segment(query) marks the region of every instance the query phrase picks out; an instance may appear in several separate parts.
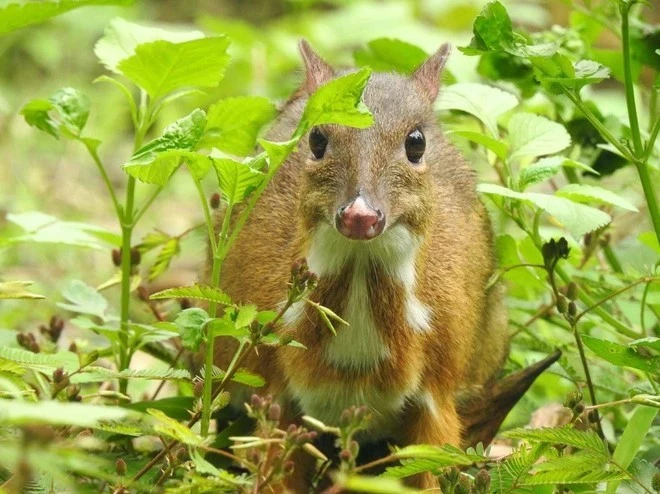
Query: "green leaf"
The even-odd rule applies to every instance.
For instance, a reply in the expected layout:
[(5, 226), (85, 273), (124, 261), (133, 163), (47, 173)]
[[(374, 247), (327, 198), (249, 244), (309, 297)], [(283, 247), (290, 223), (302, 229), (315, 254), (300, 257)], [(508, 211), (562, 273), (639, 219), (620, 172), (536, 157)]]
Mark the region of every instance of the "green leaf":
[(374, 71), (383, 72), (390, 72), (395, 71), (404, 74), (411, 74), (425, 62), (429, 55), (420, 48), (407, 42), (396, 39), (386, 38), (380, 38), (368, 42), (366, 48), (356, 50), (353, 55), (356, 65), (361, 66), (370, 66)]
[(598, 172), (592, 168), (582, 163), (559, 156), (553, 156), (540, 159), (532, 164), (521, 169), (518, 179), (520, 189), (524, 190), (526, 188), (537, 183), (544, 181), (552, 177), (558, 173), (562, 166), (564, 167), (579, 168), (598, 175)]
[(639, 352), (636, 347), (625, 346), (620, 344), (600, 339), (587, 335), (582, 335), (582, 340), (587, 347), (606, 361), (618, 366), (635, 368), (653, 374), (660, 373), (660, 356), (650, 356)]
[(211, 321), (208, 324), (213, 338), (224, 336), (232, 337), (240, 341), (241, 340), (249, 336), (249, 330), (245, 327), (237, 327), (236, 322), (226, 317), (209, 320)]
[(76, 222), (62, 221), (55, 217), (34, 211), (17, 214), (9, 213), (5, 216), (7, 220), (16, 224), (26, 231), (26, 234), (7, 239), (9, 243), (18, 243), (29, 242), (67, 245), (80, 247), (93, 248), (99, 250), (107, 250), (109, 245), (116, 246), (121, 246), (121, 239), (118, 235), (97, 226)]
[(0, 34), (6, 33), (32, 25), (39, 24), (51, 18), (77, 8), (87, 6), (101, 6), (108, 5), (127, 6), (132, 4), (134, 0), (43, 0), (38, 2), (6, 2), (0, 10)]
[(240, 163), (230, 159), (221, 158), (213, 160), (213, 165), (215, 169), (222, 194), (225, 201), (232, 206), (241, 202), (262, 182), (265, 176), (263, 173), (254, 169), (248, 163)]
[(208, 109), (207, 128), (201, 147), (215, 147), (225, 152), (239, 156), (245, 156), (253, 153), (259, 131), (278, 114), (275, 107), (267, 98), (252, 96), (253, 97), (243, 96), (220, 100)]
[(193, 410), (194, 399), (190, 396), (175, 396), (156, 400), (152, 400), (129, 403), (122, 405), (125, 408), (142, 412), (146, 412), (149, 408), (159, 410), (171, 418), (177, 420), (186, 420), (190, 418), (190, 414), (189, 410)]
[(484, 125), (493, 138), (499, 138), (497, 122), (498, 117), (517, 106), (519, 102), (516, 96), (503, 90), (483, 84), (466, 82), (455, 84), (444, 89), (441, 93), (436, 105), (439, 110), (458, 110), (466, 112), (478, 118)]
[(242, 328), (250, 326), (255, 319), (257, 315), (257, 309), (256, 305), (249, 304), (251, 305), (243, 305), (239, 307), (235, 322), (236, 328)]
[[(266, 384), (266, 380), (261, 376), (247, 369), (240, 368), (235, 372), (231, 379), (233, 381), (251, 387), (257, 388), (262, 387)], [(225, 378), (226, 372), (214, 366), (213, 373), (213, 381), (220, 381)]]
[(196, 148), (202, 137), (206, 124), (206, 115), (204, 111), (197, 109), (190, 114), (176, 121), (168, 126), (161, 136), (151, 141), (137, 151), (128, 163), (123, 166), (124, 170), (130, 175), (144, 182), (161, 185), (165, 185), (183, 158), (194, 160), (197, 153), (190, 153)]
[(108, 317), (106, 313), (108, 306), (108, 302), (97, 290), (90, 286), (79, 280), (71, 280), (62, 290), (62, 294), (68, 303), (57, 303), (59, 307), (76, 313), (92, 315), (98, 317), (102, 320), (106, 320)]
[(207, 323), (211, 320), (207, 312), (200, 308), (189, 308), (180, 312), (174, 322), (181, 334), (182, 343), (185, 348), (196, 351), (199, 350), (201, 343), (204, 341), (205, 335), (204, 329)]
[(171, 418), (161, 411), (156, 409), (147, 409), (148, 414), (155, 418), (156, 422), (153, 426), (154, 431), (160, 434), (164, 435), (182, 443), (193, 446), (200, 446), (203, 444), (204, 440), (183, 424)]
[(656, 337), (647, 337), (638, 339), (631, 342), (627, 345), (634, 348), (638, 347), (644, 347), (652, 349), (652, 350), (660, 352), (660, 338)]
[(12, 281), (8, 282), (0, 282), (0, 299), (45, 299), (43, 295), (33, 293), (26, 289), (28, 287), (34, 283), (31, 281)]
[(226, 53), (229, 41), (225, 36), (196, 39), (177, 43), (169, 41), (160, 40), (135, 46), (135, 54), (119, 62), (117, 67), (120, 72), (146, 91), (152, 98), (157, 99), (166, 95), (175, 90), (190, 87), (216, 87), (222, 78), (230, 57)]
[(468, 466), (474, 463), (484, 461), (484, 457), (480, 455), (465, 453), (459, 449), (449, 445), (439, 446), (420, 444), (408, 446), (397, 450), (393, 454), (398, 458), (404, 460), (401, 466), (388, 467), (382, 476), (401, 478), (427, 471), (433, 472), (448, 466)]
[(339, 476), (337, 480), (337, 485), (342, 487), (342, 491), (351, 492), (364, 492), (374, 494), (406, 494), (420, 492), (416, 489), (404, 486), (401, 482), (394, 478), (375, 477), (352, 474), (345, 477)]
[(108, 406), (74, 403), (67, 403), (56, 401), (43, 401), (32, 403), (16, 400), (3, 400), (3, 405), (0, 409), (0, 422), (6, 425), (43, 424), (97, 428), (104, 421), (122, 421), (131, 418), (139, 418), (140, 414), (125, 408)]
[(311, 95), (307, 102), (298, 127), (295, 133), (297, 137), (304, 135), (310, 128), (316, 125), (331, 124), (337, 124), (351, 127), (362, 128), (369, 127), (373, 122), (373, 117), (362, 101), (362, 95), (372, 71), (368, 68), (363, 68), (358, 71), (332, 80), (322, 86)]
[(544, 194), (529, 192), (517, 192), (510, 189), (493, 184), (479, 184), (477, 190), (482, 193), (499, 196), (507, 197), (531, 203), (544, 210), (553, 216), (568, 230), (577, 238), (609, 223), (612, 219), (607, 213), (591, 207), (576, 203), (564, 198)]
[(32, 100), (22, 108), (21, 112), (28, 124), (48, 133), (56, 138), (62, 135), (73, 138), (79, 138), (89, 116), (89, 100), (86, 95), (73, 88), (67, 87), (56, 91), (48, 100), (40, 99)]
[(581, 431), (576, 429), (571, 425), (567, 425), (560, 427), (552, 428), (546, 427), (535, 429), (516, 429), (504, 432), (504, 436), (515, 439), (519, 439), (530, 442), (536, 442), (554, 444), (562, 444), (602, 454), (607, 456), (608, 452), (604, 442), (592, 431)]
[(505, 161), (507, 156), (508, 144), (505, 142), (491, 137), (479, 132), (469, 131), (448, 131), (446, 135), (454, 135), (465, 138), (483, 146), (494, 153), (500, 160)]
[(204, 34), (200, 31), (192, 30), (183, 30), (175, 31), (165, 30), (161, 28), (144, 26), (129, 22), (120, 18), (115, 18), (105, 30), (104, 36), (95, 44), (94, 51), (99, 60), (106, 68), (115, 73), (121, 74), (117, 66), (121, 61), (134, 55), (137, 46), (159, 40), (164, 40), (174, 43), (180, 43), (197, 39), (203, 38)]
[(552, 89), (555, 83), (572, 90), (578, 90), (586, 85), (596, 83), (608, 78), (610, 74), (610, 69), (595, 61), (589, 60), (581, 60), (572, 64), (569, 59), (556, 53), (553, 57), (545, 58), (532, 57), (530, 61), (534, 62), (536, 77), (541, 83), (548, 85), (553, 92), (559, 93), (562, 91)]
[(510, 118), (508, 125), (511, 161), (526, 157), (534, 157), (557, 153), (568, 147), (571, 142), (570, 136), (563, 126), (544, 117), (529, 113), (517, 113)]
[(507, 46), (513, 44), (514, 36), (511, 20), (504, 6), (498, 1), (487, 3), (476, 18), (473, 25), (473, 37), (468, 47), (461, 47), (460, 50), (467, 54), (476, 54), (480, 51), (500, 50), (503, 46)]
[(34, 353), (24, 349), (4, 346), (0, 346), (0, 358), (20, 365), (22, 367), (47, 374), (51, 374), (56, 368), (61, 367), (68, 372), (72, 372), (79, 369), (79, 363), (77, 355), (71, 352), (63, 351), (54, 354)]
[(180, 238), (172, 238), (163, 245), (158, 254), (155, 262), (149, 270), (148, 279), (149, 281), (153, 281), (167, 270), (174, 257), (180, 253)]
[[(627, 469), (639, 451), (645, 437), (650, 429), (659, 410), (653, 407), (638, 406), (629, 421), (619, 441), (613, 454), (612, 458), (622, 469)], [(612, 481), (607, 484), (606, 494), (613, 494), (617, 492), (619, 482)]]
[(224, 292), (218, 288), (212, 287), (208, 285), (196, 284), (192, 286), (179, 287), (168, 289), (155, 293), (150, 296), (151, 299), (184, 298), (203, 300), (221, 305), (231, 305), (232, 303), (231, 298)]
[(556, 196), (568, 198), (576, 202), (583, 202), (593, 201), (604, 204), (610, 204), (631, 211), (638, 212), (637, 208), (625, 199), (615, 193), (601, 187), (591, 185), (579, 184), (567, 184), (554, 193)]

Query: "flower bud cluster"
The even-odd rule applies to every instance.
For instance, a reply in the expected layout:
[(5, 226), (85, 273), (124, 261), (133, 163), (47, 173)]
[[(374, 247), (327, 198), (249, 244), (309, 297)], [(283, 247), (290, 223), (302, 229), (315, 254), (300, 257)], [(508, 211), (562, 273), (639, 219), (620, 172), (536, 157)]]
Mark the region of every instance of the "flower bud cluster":
[(310, 271), (305, 258), (299, 258), (292, 263), (291, 270), (291, 275), (289, 283), (289, 288), (288, 299), (294, 302), (298, 301), (306, 293), (314, 289), (318, 283), (318, 276)]

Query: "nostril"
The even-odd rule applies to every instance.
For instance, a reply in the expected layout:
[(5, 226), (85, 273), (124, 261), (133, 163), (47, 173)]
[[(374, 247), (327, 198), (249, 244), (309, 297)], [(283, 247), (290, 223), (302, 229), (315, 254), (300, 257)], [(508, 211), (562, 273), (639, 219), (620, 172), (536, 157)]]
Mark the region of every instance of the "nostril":
[(380, 209), (376, 209), (375, 211), (377, 216), (377, 220), (380, 221), (383, 219), (384, 219), (384, 214)]

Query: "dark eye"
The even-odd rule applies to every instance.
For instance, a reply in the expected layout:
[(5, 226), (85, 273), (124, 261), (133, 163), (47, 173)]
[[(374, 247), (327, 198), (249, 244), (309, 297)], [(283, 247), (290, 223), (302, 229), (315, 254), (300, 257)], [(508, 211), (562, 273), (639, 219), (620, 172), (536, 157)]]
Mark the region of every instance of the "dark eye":
[(328, 140), (326, 136), (317, 128), (313, 128), (309, 135), (309, 146), (312, 153), (315, 159), (319, 159), (323, 158), (327, 148)]
[(405, 142), (405, 149), (408, 160), (413, 163), (419, 163), (425, 151), (426, 143), (424, 135), (420, 129), (415, 129), (407, 135)]

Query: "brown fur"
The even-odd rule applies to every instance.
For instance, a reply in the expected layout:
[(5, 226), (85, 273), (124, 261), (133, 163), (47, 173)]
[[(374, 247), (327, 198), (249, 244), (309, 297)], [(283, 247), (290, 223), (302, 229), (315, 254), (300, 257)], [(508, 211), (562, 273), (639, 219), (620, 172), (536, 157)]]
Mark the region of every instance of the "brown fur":
[[(404, 315), (405, 289), (376, 258), (369, 261), (367, 287), (370, 313), (390, 356), (368, 370), (344, 367), (330, 363), (323, 352), (333, 337), (312, 308), (307, 306), (297, 324), (277, 328), (307, 346), (307, 351), (295, 348), (262, 349), (245, 363), (268, 380), (268, 391), (290, 408), (303, 413), (292, 389), (323, 387), (338, 393), (348, 390), (372, 390), (405, 394), (405, 404), (391, 417), (373, 409), (374, 417), (382, 417), (383, 430), (372, 431), (371, 435), (387, 435), (400, 444), (423, 443), (460, 445), (462, 424), (456, 410), (455, 396), (461, 388), (488, 386), (498, 371), (507, 351), (506, 319), (499, 287), (487, 292), (485, 286), (494, 269), (491, 232), (486, 212), (475, 191), (475, 173), (441, 133), (432, 109), (447, 51), (444, 47), (410, 78), (394, 74), (372, 74), (363, 97), (376, 122), (365, 130), (332, 125), (321, 127), (329, 142), (325, 158), (314, 161), (304, 139), (269, 185), (223, 265), (221, 285), (237, 303), (256, 303), (260, 309), (275, 309), (284, 300), (292, 260), (308, 255), (314, 232), (320, 224), (333, 224), (335, 210), (361, 192), (386, 214), (388, 227), (398, 224), (422, 238), (415, 262), (415, 296), (433, 310), (429, 332), (414, 331)], [(308, 71), (305, 85), (287, 105), (267, 138), (282, 141), (288, 139), (301, 114), (308, 93), (335, 73), (308, 47), (302, 48)], [(354, 265), (350, 259), (337, 274), (322, 276), (311, 298), (340, 314), (344, 311)], [(407, 133), (418, 126), (422, 128), (428, 145), (422, 163), (412, 166), (405, 157), (404, 142)], [(236, 347), (228, 339), (216, 342), (217, 364), (225, 368)], [(411, 481), (422, 488), (438, 486), (430, 474)], [(352, 331), (342, 325), (337, 331)]]

